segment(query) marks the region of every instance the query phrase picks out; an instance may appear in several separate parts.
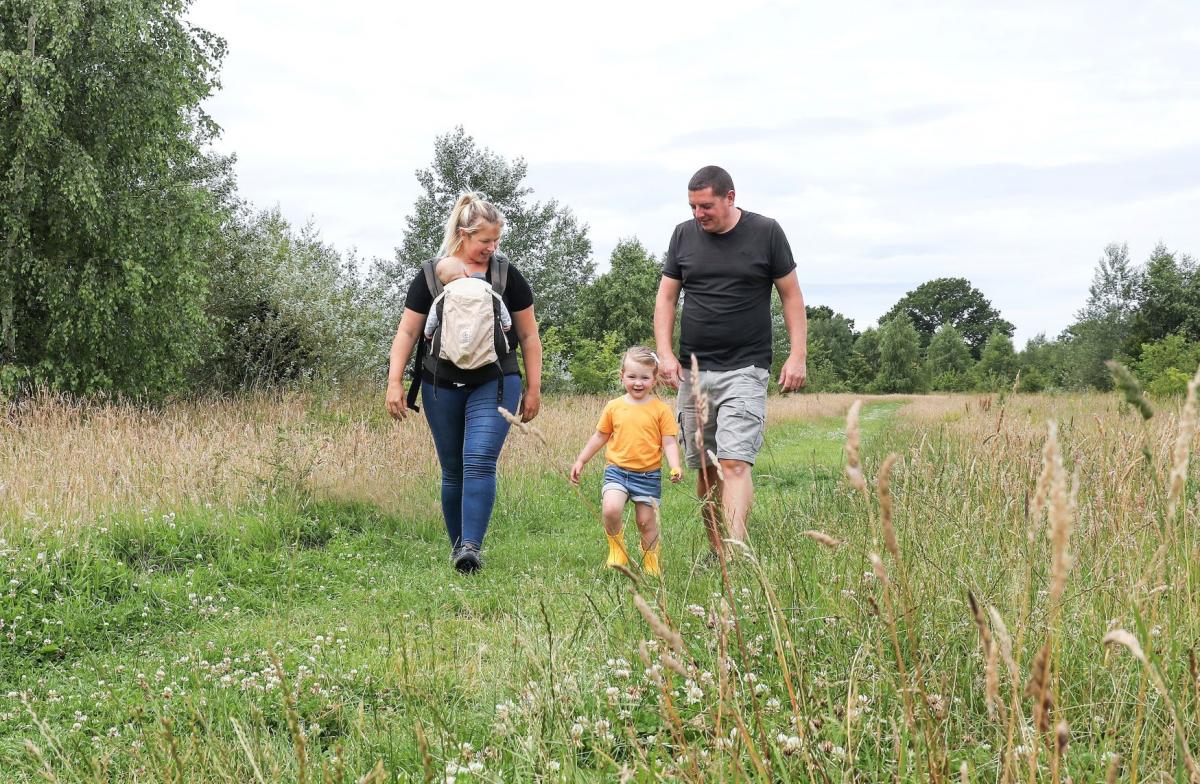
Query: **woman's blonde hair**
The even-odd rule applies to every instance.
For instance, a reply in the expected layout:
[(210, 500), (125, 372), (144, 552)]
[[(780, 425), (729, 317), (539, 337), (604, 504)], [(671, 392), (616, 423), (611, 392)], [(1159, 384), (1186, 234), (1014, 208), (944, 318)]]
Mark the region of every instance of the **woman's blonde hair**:
[(446, 223), (442, 243), (437, 255), (441, 257), (457, 254), (463, 242), (460, 230), (468, 235), (474, 235), (485, 223), (503, 228), (505, 221), (503, 213), (493, 205), (484, 199), (482, 194), (475, 192), (462, 193), (457, 200)]

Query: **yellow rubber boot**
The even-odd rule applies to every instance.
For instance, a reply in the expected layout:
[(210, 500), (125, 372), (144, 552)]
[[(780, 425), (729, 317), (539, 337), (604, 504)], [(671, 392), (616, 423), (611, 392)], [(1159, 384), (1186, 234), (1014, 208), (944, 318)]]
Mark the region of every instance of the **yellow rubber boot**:
[(608, 545), (608, 555), (606, 563), (606, 567), (613, 567), (618, 566), (628, 568), (629, 564), (628, 554), (621, 534), (613, 535), (606, 534)]
[(662, 573), (660, 565), (660, 551), (661, 541), (658, 539), (650, 550), (642, 549), (642, 566), (644, 574), (660, 577)]

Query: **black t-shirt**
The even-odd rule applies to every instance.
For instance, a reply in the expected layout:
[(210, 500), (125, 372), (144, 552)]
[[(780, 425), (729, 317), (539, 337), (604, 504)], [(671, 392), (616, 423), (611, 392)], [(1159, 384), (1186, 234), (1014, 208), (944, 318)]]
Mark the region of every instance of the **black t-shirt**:
[[(461, 369), (446, 360), (438, 360), (436, 376), (427, 367), (423, 368), (422, 376), (424, 380), (441, 385), (456, 384), (477, 385), (497, 378), (494, 366), (468, 370)], [(531, 286), (510, 261), (505, 289), (501, 299), (513, 315), (534, 305)], [(423, 271), (419, 270), (410, 285), (405, 299), (405, 308), (427, 316), (432, 308), (434, 297), (428, 287)], [(504, 374), (520, 373), (515, 347), (516, 346), (515, 323), (513, 329), (507, 337), (515, 349), (501, 358), (500, 367)], [(485, 277), (491, 283), (490, 266)]]
[(753, 366), (770, 369), (772, 359), (772, 344), (770, 302), (773, 282), (793, 271), (796, 266), (784, 232), (775, 220), (742, 209), (740, 219), (732, 230), (724, 234), (714, 234), (704, 231), (695, 219), (679, 224), (674, 231), (664, 260), (663, 275), (681, 281), (684, 292), (679, 358), (686, 367), (694, 353), (703, 370), (730, 370)]

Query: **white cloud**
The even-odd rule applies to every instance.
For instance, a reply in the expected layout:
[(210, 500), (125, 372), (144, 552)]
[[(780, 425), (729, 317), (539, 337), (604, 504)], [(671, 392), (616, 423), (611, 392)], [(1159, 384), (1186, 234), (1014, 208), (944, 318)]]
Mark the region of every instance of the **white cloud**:
[(1082, 303), (1095, 261), (1108, 241), (1129, 241), (1135, 259), (1144, 259), (1157, 240), (1200, 255), (1200, 151), (1193, 135), (1200, 124), (1200, 74), (1194, 52), (1200, 37), (1200, 11), (1190, 2), (955, 3), (915, 7), (890, 3), (693, 2), (682, 6), (620, 0), (597, 6), (546, 2), (411, 4), (197, 0), (189, 16), (230, 42), (221, 91), (208, 108), (225, 130), (219, 149), (238, 152), (240, 191), (263, 207), (277, 204), (294, 220), (314, 219), (328, 241), (372, 255), (391, 256), (417, 192), (413, 170), (429, 165), (434, 137), (460, 124), (482, 144), (508, 157), (525, 156), (536, 199), (557, 198), (588, 224), (601, 265), (619, 238), (634, 235), (661, 254), (674, 224), (686, 218), (685, 182), (698, 166), (718, 162), (734, 174), (742, 206), (780, 219), (792, 240), (809, 301), (845, 312), (865, 327), (907, 290), (935, 276), (960, 275), (973, 280), (1018, 328), (1018, 339), (1062, 329)]

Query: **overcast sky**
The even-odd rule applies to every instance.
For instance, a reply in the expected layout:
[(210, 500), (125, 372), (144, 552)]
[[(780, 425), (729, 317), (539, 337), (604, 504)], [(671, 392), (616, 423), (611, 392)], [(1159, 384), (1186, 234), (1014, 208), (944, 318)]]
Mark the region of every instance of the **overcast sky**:
[(414, 171), (431, 164), (434, 137), (461, 125), (481, 145), (509, 158), (525, 157), (535, 198), (560, 200), (586, 222), (601, 269), (618, 238), (634, 236), (661, 255), (675, 223), (687, 219), (686, 181), (702, 165), (718, 163), (732, 172), (739, 206), (778, 219), (789, 237), (808, 304), (829, 305), (867, 327), (907, 291), (936, 276), (968, 277), (1017, 328), (1018, 347), (1039, 331), (1057, 335), (1083, 303), (1096, 261), (1109, 242), (1128, 242), (1134, 260), (1143, 261), (1158, 241), (1200, 257), (1200, 2), (1043, 2), (831, 3), (765, 2), (476, 2), (430, 3), (196, 0), (189, 17), (229, 42), (220, 91), (207, 108), (224, 130), (218, 148), (237, 154), (240, 192), (261, 208), (277, 205), (296, 223), (312, 218), (330, 244), (368, 256), (392, 257), (418, 192)]

